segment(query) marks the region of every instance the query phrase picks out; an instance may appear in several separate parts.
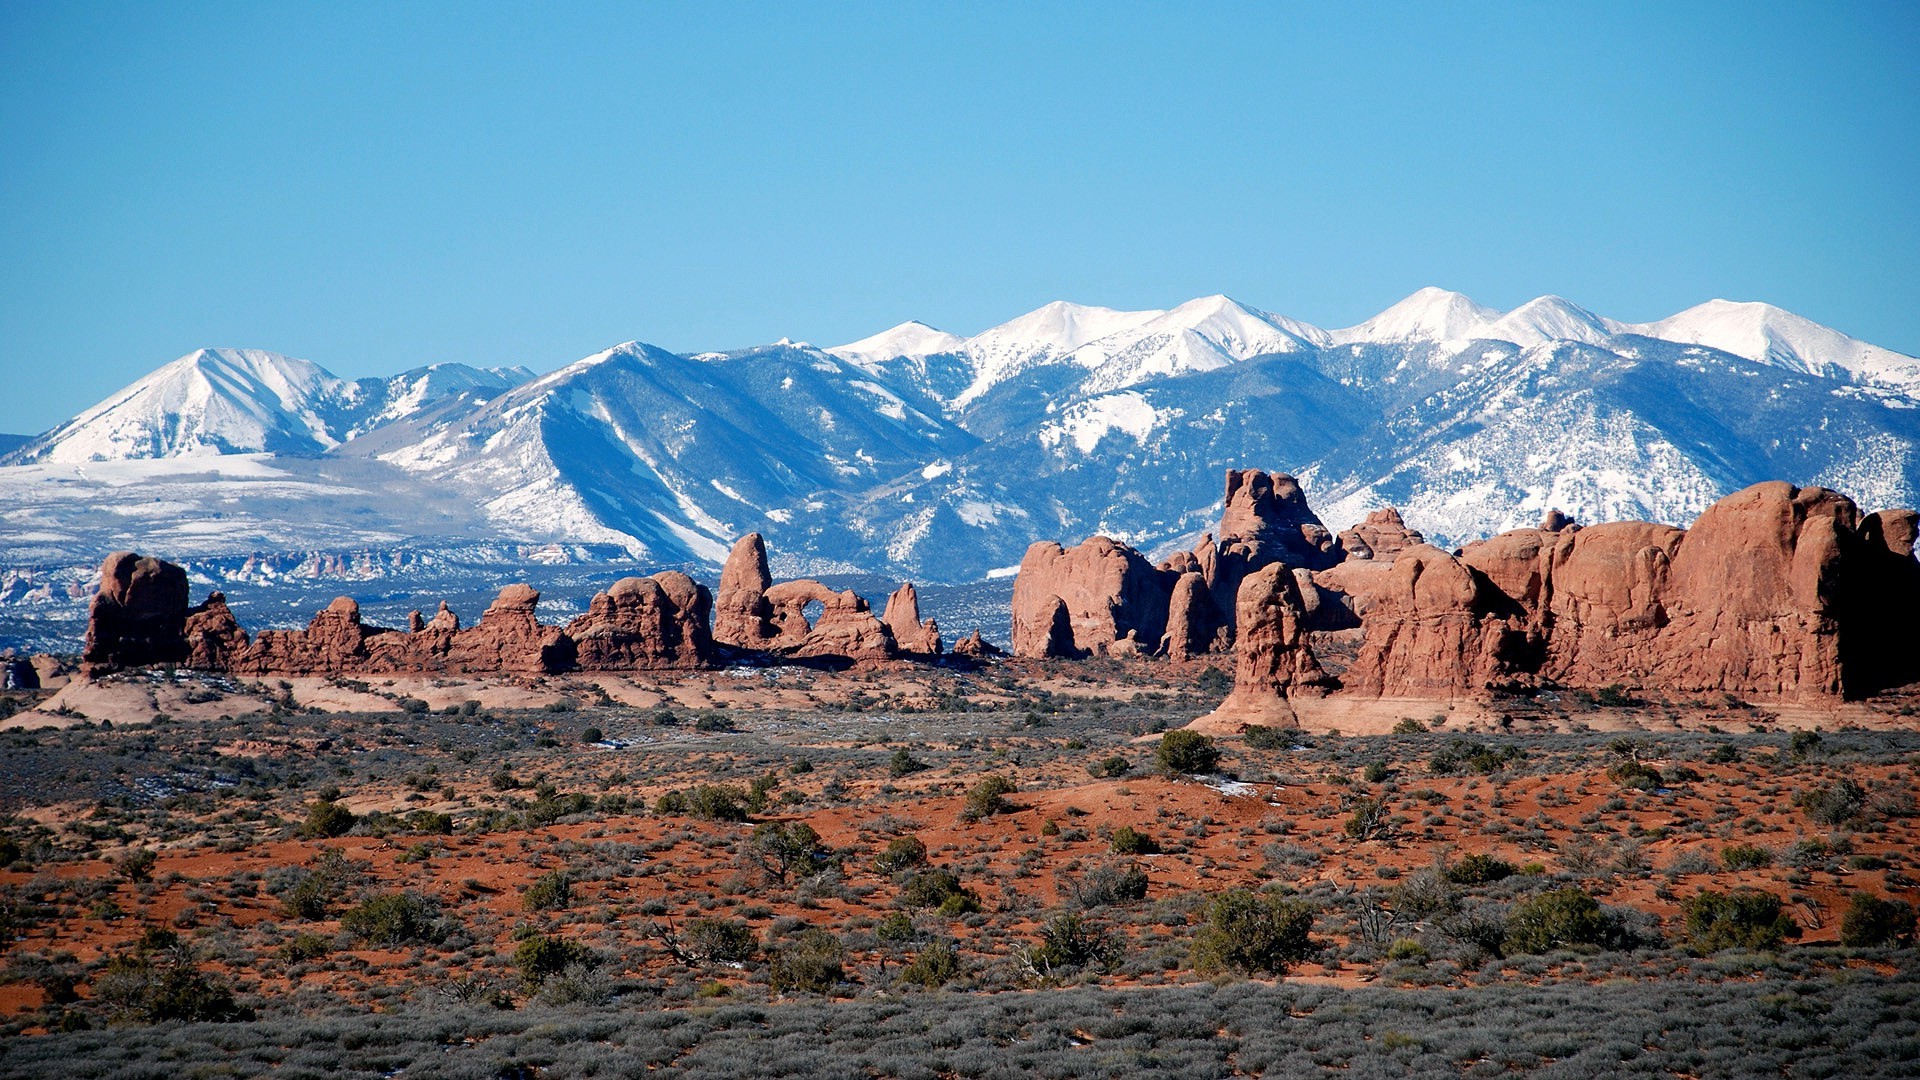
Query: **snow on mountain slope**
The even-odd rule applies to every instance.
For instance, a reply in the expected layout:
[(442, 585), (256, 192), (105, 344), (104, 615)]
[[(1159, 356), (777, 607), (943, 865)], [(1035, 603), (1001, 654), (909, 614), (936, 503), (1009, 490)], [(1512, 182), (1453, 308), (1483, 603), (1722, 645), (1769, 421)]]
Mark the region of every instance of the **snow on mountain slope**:
[(1423, 341), (1429, 342), (1464, 341), (1485, 336), (1484, 329), (1499, 318), (1501, 313), (1478, 304), (1462, 294), (1433, 287), (1424, 287), (1371, 318), (1354, 326), (1328, 332), (1328, 340), (1333, 344)]
[(959, 351), (967, 339), (934, 328), (916, 320), (903, 323), (890, 329), (855, 342), (829, 348), (824, 351), (864, 366), (897, 358), (916, 358)]
[(1674, 342), (1702, 345), (1762, 363), (1818, 375), (1852, 378), (1901, 388), (1910, 394), (1920, 392), (1920, 359), (1875, 346), (1771, 305), (1754, 302), (1737, 302), (1715, 299), (1656, 322), (1644, 324), (1615, 324), (1619, 330)]
[(1260, 355), (1305, 352), (1328, 340), (1324, 330), (1252, 308), (1219, 294), (1190, 301), (1144, 323), (1096, 339), (1069, 353), (1068, 360), (1092, 372), (1081, 388), (1090, 394), (1123, 388), (1146, 380), (1195, 371), (1210, 371)]
[(1593, 345), (1607, 345), (1614, 336), (1604, 320), (1590, 311), (1557, 296), (1542, 296), (1506, 313), (1487, 325), (1477, 336), (1527, 346), (1553, 341), (1576, 341)]
[(1165, 313), (1160, 311), (1123, 311), (1056, 301), (967, 339), (961, 351), (969, 358), (973, 379), (950, 404), (962, 409), (998, 384), (1033, 367), (1061, 361), (1087, 343), (1141, 325)]
[(315, 454), (338, 444), (337, 423), (358, 398), (358, 388), (308, 361), (252, 349), (201, 349), (175, 360), (122, 389), (14, 454), (16, 460), (74, 462), (270, 451), (295, 454)]
[(477, 368), (458, 363), (445, 362), (414, 369), (383, 380), (373, 379), (359, 380), (370, 406), (348, 431), (348, 438), (415, 416), (434, 404), (461, 397), (483, 401), (532, 379), (534, 374), (524, 367), (496, 368)]

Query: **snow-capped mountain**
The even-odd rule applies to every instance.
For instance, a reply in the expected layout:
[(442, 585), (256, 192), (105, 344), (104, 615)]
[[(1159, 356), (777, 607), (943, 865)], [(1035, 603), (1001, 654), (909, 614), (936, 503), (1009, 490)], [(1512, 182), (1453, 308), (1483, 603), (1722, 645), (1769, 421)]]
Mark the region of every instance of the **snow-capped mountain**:
[(7, 456), (7, 462), (76, 462), (168, 458), (264, 452), (286, 455), (314, 455), (333, 449), (354, 436), (415, 413), (447, 398), (487, 398), (531, 374), (524, 369), (481, 370), (458, 364), (440, 364), (387, 378), (346, 381), (309, 361), (255, 349), (198, 349), (160, 368)]
[[(617, 556), (647, 565), (715, 566), (738, 534), (760, 530), (786, 570), (879, 570), (934, 581), (969, 581), (1016, 564), (1031, 540), (1107, 533), (1150, 550), (1184, 542), (1216, 518), (1223, 469), (1252, 466), (1300, 472), (1326, 522), (1338, 528), (1387, 503), (1439, 543), (1460, 543), (1561, 509), (1587, 521), (1633, 517), (1683, 523), (1718, 496), (1763, 477), (1835, 486), (1871, 508), (1920, 503), (1920, 363), (1768, 306), (1712, 302), (1652, 324), (1622, 324), (1550, 295), (1503, 313), (1442, 289), (1423, 289), (1356, 326), (1330, 331), (1213, 295), (1160, 311), (1123, 311), (1057, 302), (967, 338), (911, 322), (832, 350), (787, 341), (738, 352), (680, 355), (640, 343), (623, 344), (541, 376), (442, 364), (386, 379), (340, 380), (308, 362), (242, 350), (206, 350), (178, 360), (12, 453), (0, 473), (0, 571), (72, 551), (79, 564), (133, 541), (182, 556), (289, 549), (543, 551), (560, 560)], [(378, 568), (386, 556), (347, 561)]]

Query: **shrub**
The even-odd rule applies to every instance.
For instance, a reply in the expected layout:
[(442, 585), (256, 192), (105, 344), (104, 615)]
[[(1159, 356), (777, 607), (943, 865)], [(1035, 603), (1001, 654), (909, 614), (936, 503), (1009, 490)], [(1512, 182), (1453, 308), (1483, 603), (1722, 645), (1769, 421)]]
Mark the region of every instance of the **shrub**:
[(943, 940), (936, 940), (925, 946), (912, 961), (900, 970), (899, 980), (932, 989), (940, 987), (958, 976), (960, 968), (958, 957), (950, 944)]
[(817, 831), (803, 822), (768, 822), (756, 826), (748, 842), (749, 850), (759, 857), (763, 870), (778, 883), (785, 884), (797, 869), (804, 877), (813, 872), (819, 863), (827, 858), (827, 852)]
[(1736, 871), (1765, 868), (1773, 863), (1773, 854), (1769, 849), (1751, 844), (1735, 844), (1722, 849), (1720, 855), (1721, 863), (1727, 870)]
[(967, 793), (963, 817), (969, 821), (975, 821), (1008, 810), (1010, 805), (1004, 797), (1018, 789), (1013, 781), (1004, 775), (994, 774), (986, 777)]
[(137, 849), (128, 853), (116, 862), (116, 867), (129, 882), (139, 883), (150, 881), (158, 858), (153, 851), (146, 849)]
[(536, 989), (552, 977), (561, 974), (571, 967), (592, 967), (597, 960), (593, 951), (580, 943), (560, 938), (536, 934), (525, 939), (515, 949), (512, 962), (519, 971), (526, 986)]
[(1568, 887), (1532, 896), (1508, 913), (1505, 930), (1505, 948), (1514, 953), (1539, 954), (1558, 948), (1598, 948), (1606, 945), (1618, 937), (1617, 924), (1591, 895), (1577, 887)]
[(910, 916), (904, 912), (893, 912), (880, 921), (875, 931), (876, 936), (880, 941), (890, 944), (899, 944), (915, 940), (920, 935)]
[(1067, 879), (1062, 882), (1061, 894), (1069, 898), (1076, 907), (1087, 909), (1144, 899), (1149, 883), (1145, 871), (1135, 862), (1114, 860), (1099, 865), (1077, 879)]
[(1367, 783), (1376, 784), (1386, 781), (1390, 775), (1390, 770), (1386, 763), (1379, 761), (1367, 763), (1363, 772), (1363, 778)]
[(839, 938), (825, 930), (809, 928), (796, 937), (775, 947), (772, 951), (769, 967), (769, 986), (776, 993), (799, 991), (826, 994), (844, 980), (845, 949)]
[(1202, 774), (1214, 772), (1218, 765), (1220, 753), (1212, 739), (1200, 733), (1186, 729), (1176, 729), (1163, 735), (1156, 751), (1156, 762), (1163, 771), (1174, 774)]
[(201, 1022), (226, 1022), (250, 1020), (253, 1012), (238, 1005), (230, 987), (199, 970), (189, 959), (177, 952), (165, 956), (144, 950), (112, 957), (92, 983), (93, 997), (121, 1017), (152, 1023), (168, 1021)]
[(1243, 729), (1242, 734), (1249, 748), (1264, 751), (1277, 751), (1286, 749), (1292, 742), (1292, 734), (1285, 729), (1249, 724)]
[(913, 873), (903, 884), (900, 895), (900, 903), (908, 907), (937, 909), (943, 914), (962, 914), (978, 909), (977, 897), (969, 890), (965, 889), (956, 875), (944, 869), (928, 869)]
[(410, 814), (407, 819), (409, 827), (415, 832), (427, 835), (450, 835), (453, 830), (453, 820), (450, 814), (425, 810), (418, 810)]
[(1112, 756), (1088, 765), (1088, 773), (1095, 778), (1117, 778), (1126, 776), (1130, 771), (1131, 767), (1126, 758), (1119, 756)]
[(329, 838), (343, 836), (354, 827), (357, 817), (343, 805), (328, 799), (322, 799), (311, 806), (307, 817), (299, 831), (300, 836), (308, 838)]
[(604, 741), (605, 737), (604, 732), (599, 727), (591, 726), (583, 730), (581, 738), (582, 743), (593, 744)]
[(1640, 790), (1655, 790), (1663, 786), (1664, 782), (1659, 770), (1636, 760), (1618, 762), (1607, 770), (1608, 777), (1624, 787)]
[(1419, 721), (1410, 717), (1405, 717), (1396, 723), (1392, 729), (1392, 733), (1397, 735), (1418, 734), (1424, 734), (1426, 730), (1425, 726)]
[(741, 789), (728, 785), (703, 784), (697, 786), (683, 795), (679, 803), (684, 809), (680, 811), (705, 820), (738, 822), (747, 820), (748, 812), (744, 804), (747, 797)]
[(1781, 899), (1770, 893), (1752, 889), (1738, 889), (1728, 893), (1706, 890), (1689, 899), (1683, 907), (1687, 943), (1696, 951), (1706, 953), (1732, 948), (1759, 950), (1777, 949), (1785, 940), (1800, 937), (1800, 926), (1784, 911)]
[(1309, 936), (1316, 910), (1304, 902), (1286, 900), (1273, 894), (1234, 888), (1213, 898), (1206, 907), (1205, 924), (1196, 934), (1191, 951), (1195, 969), (1203, 973), (1225, 970), (1282, 975), (1294, 964), (1306, 959), (1314, 951)]
[(1467, 772), (1485, 775), (1503, 769), (1521, 756), (1519, 750), (1512, 746), (1494, 748), (1462, 738), (1454, 738), (1428, 761), (1431, 771), (1437, 774), (1449, 774)]
[(368, 863), (348, 859), (338, 851), (325, 851), (302, 867), (279, 867), (267, 871), (266, 890), (279, 899), (288, 916), (315, 921), (326, 918), (336, 903), (365, 880)]
[(1195, 686), (1199, 692), (1209, 695), (1225, 695), (1231, 691), (1233, 681), (1231, 676), (1210, 664), (1196, 677)]
[(1854, 893), (1841, 923), (1840, 942), (1848, 947), (1878, 947), (1897, 944), (1912, 945), (1915, 939), (1916, 915), (1913, 906), (1903, 901), (1884, 898), (1863, 891)]
[(1388, 826), (1386, 810), (1383, 804), (1373, 798), (1359, 798), (1352, 805), (1352, 814), (1343, 826), (1344, 835), (1357, 840), (1363, 840), (1383, 834)]
[(745, 922), (733, 919), (701, 918), (689, 923), (683, 935), (675, 936), (668, 932), (669, 946), (677, 957), (688, 963), (738, 963), (751, 959), (759, 949), (751, 929)]
[(1140, 855), (1157, 853), (1160, 849), (1151, 836), (1128, 825), (1122, 825), (1112, 831), (1110, 838), (1111, 849), (1115, 854), (1130, 855)]
[(1843, 778), (1831, 784), (1797, 794), (1794, 801), (1812, 820), (1820, 824), (1837, 827), (1854, 823), (1863, 816), (1868, 804), (1867, 792), (1851, 778)]
[(890, 874), (924, 864), (927, 857), (927, 846), (916, 837), (906, 836), (892, 839), (875, 859), (873, 866), (876, 872)]
[(340, 925), (345, 932), (371, 945), (397, 945), (413, 942), (429, 942), (441, 936), (438, 904), (430, 898), (417, 893), (405, 892), (384, 894), (369, 898), (343, 914)]
[(888, 766), (889, 777), (899, 778), (921, 772), (932, 767), (916, 757), (904, 747), (895, 750), (891, 756)]
[(1481, 885), (1505, 879), (1516, 871), (1513, 865), (1496, 857), (1480, 853), (1473, 853), (1462, 858), (1458, 863), (1446, 868), (1444, 875), (1449, 882), (1460, 885)]
[(332, 942), (327, 937), (317, 934), (304, 932), (295, 935), (292, 939), (282, 945), (277, 954), (283, 960), (289, 963), (300, 963), (320, 958), (330, 953), (332, 949)]
[(527, 911), (535, 912), (566, 909), (571, 904), (572, 898), (570, 876), (562, 871), (551, 871), (536, 878), (523, 892), (523, 904)]
[(1119, 955), (1119, 946), (1107, 930), (1079, 913), (1069, 912), (1053, 916), (1042, 928), (1039, 943), (1024, 950), (1023, 957), (1028, 967), (1036, 976), (1047, 977), (1057, 972), (1093, 966), (1102, 971), (1109, 970)]

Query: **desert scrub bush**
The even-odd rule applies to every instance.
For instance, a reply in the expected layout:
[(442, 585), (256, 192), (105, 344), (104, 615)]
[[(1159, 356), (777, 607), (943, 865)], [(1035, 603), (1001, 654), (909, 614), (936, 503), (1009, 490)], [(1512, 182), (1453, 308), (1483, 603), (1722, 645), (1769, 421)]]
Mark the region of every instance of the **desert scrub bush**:
[(1851, 778), (1843, 778), (1833, 783), (1796, 794), (1794, 801), (1812, 821), (1823, 825), (1839, 827), (1857, 823), (1864, 815), (1868, 805), (1867, 792)]
[(1194, 937), (1191, 953), (1194, 969), (1204, 974), (1227, 970), (1282, 975), (1293, 965), (1312, 956), (1313, 946), (1309, 936), (1316, 913), (1311, 905), (1269, 893), (1258, 893), (1244, 889), (1232, 889), (1211, 899), (1205, 908), (1204, 923)]
[(836, 935), (818, 928), (807, 928), (795, 936), (770, 946), (768, 974), (770, 988), (776, 993), (806, 992), (828, 994), (844, 980), (845, 947)]
[(1853, 893), (1841, 923), (1840, 943), (1850, 947), (1880, 947), (1892, 945), (1912, 946), (1915, 940), (1916, 915), (1913, 906), (1903, 901), (1885, 898), (1863, 891)]
[(1786, 940), (1800, 937), (1801, 931), (1796, 921), (1785, 912), (1780, 897), (1767, 892), (1753, 889), (1737, 889), (1727, 894), (1707, 889), (1684, 902), (1683, 911), (1686, 945), (1701, 954), (1734, 948), (1760, 951), (1778, 949)]
[(1158, 853), (1160, 848), (1150, 835), (1134, 828), (1130, 825), (1121, 825), (1113, 830), (1110, 836), (1110, 847), (1115, 854), (1128, 855), (1141, 855)]
[(927, 857), (926, 844), (914, 836), (904, 836), (892, 839), (873, 861), (873, 869), (878, 873), (891, 874), (925, 864)]
[(115, 862), (115, 867), (127, 881), (137, 884), (151, 881), (154, 867), (157, 862), (157, 856), (152, 850), (142, 848), (133, 850)]
[(1087, 768), (1090, 775), (1095, 778), (1121, 778), (1127, 776), (1132, 769), (1126, 757), (1115, 755), (1090, 764)]
[(970, 890), (963, 887), (957, 875), (945, 869), (933, 868), (918, 871), (909, 875), (902, 885), (898, 901), (904, 906), (915, 908), (935, 908), (941, 915), (952, 917), (979, 911), (978, 897)]
[(253, 1019), (252, 1011), (237, 1004), (230, 986), (198, 969), (190, 951), (172, 932), (151, 927), (131, 951), (112, 956), (91, 983), (92, 997), (117, 1018), (152, 1023), (167, 1021), (227, 1022)]
[(1351, 839), (1364, 840), (1384, 835), (1391, 825), (1385, 805), (1379, 801), (1369, 797), (1362, 797), (1351, 803), (1352, 813), (1343, 826), (1343, 833)]
[(829, 854), (816, 830), (803, 822), (766, 822), (755, 827), (748, 842), (749, 851), (756, 857), (763, 871), (777, 883), (784, 885), (797, 871), (803, 878), (820, 869), (829, 859)]
[(1663, 787), (1663, 777), (1659, 770), (1634, 759), (1616, 763), (1607, 769), (1607, 777), (1625, 788), (1650, 791)]
[(572, 901), (572, 880), (565, 871), (550, 871), (538, 877), (523, 890), (522, 900), (524, 908), (530, 912), (561, 910), (569, 907)]
[(1751, 844), (1735, 844), (1721, 849), (1720, 860), (1723, 867), (1730, 871), (1739, 871), (1765, 868), (1771, 866), (1773, 861), (1773, 853), (1767, 848)]
[(1102, 972), (1110, 971), (1122, 952), (1120, 944), (1106, 927), (1076, 911), (1053, 915), (1042, 928), (1038, 942), (1018, 950), (1018, 958), (1031, 976), (1044, 979), (1090, 967)]
[(376, 894), (342, 914), (341, 923), (344, 932), (370, 945), (389, 946), (417, 942), (429, 943), (444, 938), (447, 930), (440, 917), (439, 904), (430, 897), (414, 892)]
[(1424, 734), (1427, 729), (1419, 720), (1409, 717), (1404, 717), (1391, 728), (1392, 735), (1415, 735)]
[(1011, 807), (1004, 796), (1017, 791), (1017, 785), (1009, 778), (1000, 774), (991, 774), (967, 792), (962, 817), (968, 821), (977, 821), (1005, 811)]
[(656, 812), (664, 815), (683, 814), (706, 820), (734, 822), (746, 821), (749, 815), (746, 805), (747, 795), (742, 789), (729, 785), (702, 784), (686, 792), (671, 791), (660, 796), (655, 805)]
[(1061, 876), (1058, 892), (1077, 908), (1088, 909), (1143, 900), (1147, 893), (1149, 882), (1144, 870), (1137, 862), (1114, 860), (1098, 865), (1078, 877)]
[(1164, 772), (1171, 774), (1205, 774), (1214, 772), (1218, 767), (1220, 752), (1212, 739), (1198, 732), (1182, 728), (1170, 731), (1163, 735), (1155, 753), (1156, 764)]
[(326, 918), (339, 901), (366, 881), (371, 862), (349, 859), (341, 852), (329, 850), (321, 853), (301, 867), (278, 867), (269, 869), (265, 876), (266, 891), (278, 899), (288, 916), (312, 921)]
[(513, 952), (512, 963), (520, 974), (524, 985), (531, 989), (538, 988), (549, 979), (575, 966), (588, 967), (594, 966), (596, 958), (592, 950), (580, 943), (557, 937), (535, 934), (520, 942)]
[(1493, 856), (1481, 853), (1472, 853), (1444, 869), (1445, 879), (1454, 884), (1468, 886), (1489, 884), (1512, 876), (1516, 870), (1512, 864)]
[(1297, 735), (1286, 729), (1250, 724), (1243, 729), (1242, 734), (1247, 746), (1251, 749), (1266, 751), (1274, 751), (1285, 750)]
[(917, 758), (905, 747), (895, 749), (888, 762), (888, 775), (893, 778), (901, 778), (927, 770), (932, 767), (927, 763)]
[(1493, 747), (1463, 738), (1453, 738), (1429, 759), (1429, 769), (1436, 774), (1474, 773), (1485, 775), (1502, 770), (1520, 758), (1520, 751), (1515, 746)]
[(898, 975), (899, 981), (920, 986), (931, 990), (942, 986), (958, 977), (961, 967), (959, 958), (951, 944), (944, 940), (936, 940), (929, 943), (920, 950), (913, 960), (901, 968)]
[(358, 818), (344, 806), (330, 799), (321, 799), (312, 805), (305, 820), (298, 831), (302, 838), (330, 838), (343, 836), (353, 828)]
[(1618, 935), (1616, 922), (1589, 893), (1577, 887), (1567, 887), (1533, 896), (1515, 906), (1505, 920), (1504, 948), (1508, 953), (1539, 954), (1558, 948), (1597, 949), (1612, 943)]
[(324, 957), (332, 951), (332, 941), (327, 937), (309, 932), (301, 932), (282, 944), (275, 954), (286, 963), (303, 963)]
[(652, 931), (676, 960), (691, 967), (720, 963), (742, 963), (751, 959), (758, 951), (758, 944), (750, 927), (742, 920), (705, 917), (688, 922), (684, 930), (677, 930), (670, 925), (652, 924)]

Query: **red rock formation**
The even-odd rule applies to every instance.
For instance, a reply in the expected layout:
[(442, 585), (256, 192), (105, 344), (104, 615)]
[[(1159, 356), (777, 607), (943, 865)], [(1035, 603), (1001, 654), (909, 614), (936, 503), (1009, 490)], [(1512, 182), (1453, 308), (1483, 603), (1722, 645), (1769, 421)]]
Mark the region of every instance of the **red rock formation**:
[[(895, 656), (898, 650), (886, 625), (874, 616), (865, 600), (852, 591), (836, 592), (809, 578), (773, 584), (763, 596), (772, 609), (771, 623), (778, 635), (767, 647), (784, 655), (800, 658), (838, 658), (856, 661), (884, 660)], [(805, 608), (815, 601), (823, 606), (818, 620), (809, 623)]]
[(181, 662), (187, 655), (181, 632), (188, 612), (188, 585), (185, 570), (174, 564), (124, 551), (110, 554), (102, 565), (100, 587), (90, 604), (88, 629), (82, 659), (89, 668), (104, 670), (128, 666)]
[(1523, 612), (1471, 566), (1428, 544), (1404, 550), (1375, 585), (1364, 620), (1364, 637), (1358, 656), (1342, 677), (1346, 688), (1369, 694), (1446, 698), (1505, 681), (1527, 665), (1529, 640)]
[[(1157, 645), (1165, 634), (1172, 575), (1153, 566), (1134, 549), (1103, 536), (1094, 536), (1075, 548), (1065, 549), (1053, 541), (1030, 545), (1015, 581), (1013, 600), (1013, 653), (1020, 656), (1048, 656), (1104, 654), (1131, 633), (1136, 641)], [(1059, 608), (1065, 608), (1065, 634), (1061, 632)]]
[(1407, 548), (1424, 543), (1425, 539), (1421, 533), (1407, 529), (1398, 509), (1388, 507), (1369, 512), (1366, 519), (1339, 534), (1340, 544), (1349, 559), (1374, 559), (1390, 561)]
[(887, 625), (898, 648), (903, 652), (923, 656), (937, 656), (942, 650), (942, 643), (937, 621), (930, 619), (921, 621), (916, 588), (909, 582), (901, 585), (888, 599), (882, 620)]
[(1312, 511), (1296, 478), (1284, 473), (1271, 474), (1257, 470), (1228, 470), (1219, 532), (1221, 545), (1245, 544), (1253, 569), (1277, 561), (1313, 570), (1326, 569), (1342, 560), (1334, 536)]
[(1297, 726), (1297, 718), (1288, 698), (1298, 692), (1322, 692), (1327, 679), (1308, 644), (1305, 607), (1294, 571), (1276, 562), (1253, 572), (1242, 582), (1236, 601), (1236, 620), (1239, 630), (1234, 688), (1209, 719), (1267, 726)]
[(979, 630), (977, 629), (953, 644), (951, 651), (953, 655), (976, 658), (1005, 655), (999, 648), (984, 640)]
[(245, 652), (250, 644), (248, 635), (239, 625), (226, 604), (223, 592), (215, 591), (209, 594), (206, 601), (192, 609), (184, 622), (183, 633), (188, 653), (185, 663), (188, 667), (200, 670), (223, 671), (231, 670), (236, 658)]
[(1208, 653), (1220, 644), (1218, 639), (1225, 621), (1214, 608), (1204, 576), (1198, 569), (1182, 572), (1175, 582), (1171, 593), (1166, 631), (1163, 638), (1162, 650), (1170, 659), (1183, 660)]
[(566, 624), (566, 635), (574, 644), (576, 665), (583, 670), (602, 671), (691, 667), (710, 652), (709, 614), (712, 606), (709, 592), (682, 572), (666, 571), (647, 578), (629, 577), (593, 597), (587, 612)]
[(713, 639), (720, 644), (743, 649), (759, 649), (773, 646), (782, 636), (772, 622), (774, 611), (764, 596), (772, 584), (764, 538), (756, 532), (741, 537), (733, 547), (723, 568), (718, 591), (714, 598)]

